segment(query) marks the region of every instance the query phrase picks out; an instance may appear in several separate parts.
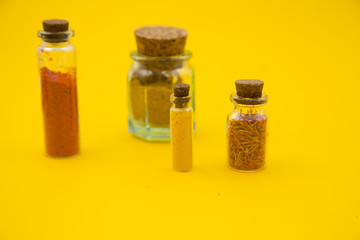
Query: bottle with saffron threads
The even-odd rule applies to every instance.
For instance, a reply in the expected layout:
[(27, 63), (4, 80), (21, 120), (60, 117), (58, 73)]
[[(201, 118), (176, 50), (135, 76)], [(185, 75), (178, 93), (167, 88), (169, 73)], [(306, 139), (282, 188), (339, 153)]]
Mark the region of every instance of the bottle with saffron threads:
[(78, 114), (76, 75), (75, 47), (69, 41), (74, 35), (74, 31), (69, 29), (69, 23), (67, 20), (55, 19), (43, 20), (43, 31), (38, 31), (38, 36), (43, 40), (41, 45), (37, 48), (39, 63), (43, 113), (46, 151), (49, 156), (56, 157), (69, 157), (79, 154), (79, 137)]
[(267, 116), (264, 110), (264, 107), (267, 102), (267, 95), (262, 92), (264, 82), (259, 80), (237, 80), (235, 83), (236, 87), (236, 91), (232, 93), (230, 98), (232, 103), (235, 105), (233, 110), (228, 117), (227, 132), (228, 154), (228, 167), (236, 171), (243, 172), (255, 172), (263, 169), (265, 165), (267, 153), (267, 141), (268, 137), (267, 128)]
[(177, 84), (173, 86), (174, 92), (171, 96), (171, 101), (173, 105), (170, 110), (170, 118), (171, 140), (173, 160), (173, 168), (175, 171), (186, 172), (192, 170), (192, 150), (193, 128), (193, 110), (190, 104), (191, 99), (191, 95), (189, 95), (190, 85), (188, 84)]

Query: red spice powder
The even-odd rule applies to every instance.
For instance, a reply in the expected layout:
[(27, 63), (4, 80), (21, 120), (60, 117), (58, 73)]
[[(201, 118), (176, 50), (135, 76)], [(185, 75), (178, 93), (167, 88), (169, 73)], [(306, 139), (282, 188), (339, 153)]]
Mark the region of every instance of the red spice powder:
[(79, 150), (79, 138), (78, 115), (77, 99), (76, 78), (76, 72), (75, 68), (66, 73), (50, 71), (48, 68), (44, 67), (40, 69), (41, 77), (42, 101), (43, 109), (45, 130), (46, 148), (47, 154), (54, 157), (68, 157), (78, 154)]

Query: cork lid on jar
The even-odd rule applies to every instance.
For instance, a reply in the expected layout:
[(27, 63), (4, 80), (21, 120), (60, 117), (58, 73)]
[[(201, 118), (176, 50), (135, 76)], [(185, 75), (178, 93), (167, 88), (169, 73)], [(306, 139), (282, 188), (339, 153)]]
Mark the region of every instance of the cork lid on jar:
[(42, 22), (43, 27), (43, 31), (38, 31), (38, 36), (44, 40), (45, 42), (58, 43), (65, 42), (74, 36), (74, 32), (73, 30), (69, 30), (69, 23), (67, 20), (61, 19), (47, 19)]
[(175, 27), (163, 26), (145, 26), (147, 27), (142, 27), (135, 30), (135, 35), (137, 44), (138, 52), (143, 55), (153, 57), (174, 56), (183, 53), (185, 46), (188, 33), (186, 30), (179, 28)]
[(235, 81), (236, 90), (237, 94), (239, 97), (248, 98), (259, 98), (262, 96), (262, 92), (264, 84), (264, 82), (260, 80), (250, 79), (242, 79), (244, 80), (239, 80)]
[(239, 80), (235, 81), (236, 91), (231, 95), (231, 99), (240, 104), (249, 105), (255, 105), (266, 104), (267, 100), (267, 95), (263, 93), (263, 90), (264, 82), (260, 80), (250, 79), (241, 79), (243, 80)]
[(176, 84), (173, 86), (174, 96), (177, 97), (185, 97), (189, 96), (190, 85), (188, 84)]
[(48, 19), (41, 22), (43, 23), (43, 27), (44, 31), (49, 32), (55, 33), (59, 32), (63, 32), (68, 31), (69, 27), (69, 23), (67, 20), (59, 19)]

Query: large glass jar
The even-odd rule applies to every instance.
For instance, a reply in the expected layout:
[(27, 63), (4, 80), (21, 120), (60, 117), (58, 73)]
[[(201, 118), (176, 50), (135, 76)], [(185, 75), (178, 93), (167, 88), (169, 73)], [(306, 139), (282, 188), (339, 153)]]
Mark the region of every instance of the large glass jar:
[[(189, 64), (189, 60), (191, 57), (191, 52), (185, 50), (181, 55), (160, 57), (151, 57), (142, 55), (137, 52), (130, 53), (133, 63), (128, 74), (128, 108), (129, 112), (128, 123), (128, 130), (136, 136), (151, 141), (170, 141), (170, 109), (172, 105), (170, 101), (170, 97), (174, 84), (185, 83), (190, 85), (191, 95), (194, 96), (194, 75), (193, 70)], [(194, 99), (190, 104), (194, 107)]]
[(255, 172), (261, 170), (265, 167), (267, 156), (267, 143), (268, 137), (267, 116), (264, 110), (264, 107), (267, 102), (267, 95), (263, 94), (258, 98), (250, 98), (240, 97), (235, 91), (231, 95), (231, 100), (234, 105), (234, 110), (228, 115), (227, 124), (227, 135), (228, 157), (228, 167), (236, 171), (243, 172)]

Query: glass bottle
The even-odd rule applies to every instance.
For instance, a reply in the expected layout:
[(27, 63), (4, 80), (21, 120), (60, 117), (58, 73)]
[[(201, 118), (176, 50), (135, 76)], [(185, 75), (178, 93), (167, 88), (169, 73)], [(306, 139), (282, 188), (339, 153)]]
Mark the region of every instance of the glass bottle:
[(193, 109), (189, 103), (191, 100), (191, 95), (189, 95), (190, 85), (186, 84), (175, 84), (174, 87), (174, 94), (171, 95), (171, 101), (173, 105), (170, 110), (171, 141), (173, 162), (173, 168), (175, 171), (186, 172), (192, 170), (192, 158), (193, 154), (192, 150), (193, 134)]
[[(179, 41), (178, 34), (175, 39), (165, 40), (161, 39), (162, 35), (158, 32), (165, 34), (171, 31), (181, 31), (181, 29), (161, 26), (157, 27), (152, 26), (138, 29), (134, 32), (137, 38), (138, 50), (130, 54), (133, 62), (128, 74), (128, 128), (129, 132), (140, 138), (150, 141), (170, 141), (170, 110), (171, 106), (170, 97), (174, 85), (182, 83), (190, 85), (194, 96), (194, 74), (189, 62), (192, 55), (190, 51), (184, 51), (185, 40)], [(138, 30), (142, 31), (145, 30), (157, 36), (157, 39), (144, 38), (140, 38)], [(194, 100), (189, 103), (194, 107)], [(156, 47), (161, 45), (158, 49)]]
[[(248, 93), (248, 96), (239, 90), (240, 86), (237, 85), (237, 90), (232, 93), (230, 98), (232, 103), (234, 104), (234, 110), (228, 115), (227, 124), (228, 167), (238, 172), (254, 172), (262, 170), (265, 166), (267, 155), (267, 143), (268, 137), (267, 116), (264, 110), (265, 105), (267, 102), (267, 95), (262, 92), (263, 81), (262, 84), (257, 91), (256, 89), (257, 95), (255, 98), (253, 93)], [(247, 84), (243, 84), (242, 87), (249, 89), (252, 81), (260, 81), (258, 80), (238, 80), (241, 81), (251, 81)]]
[(79, 137), (78, 114), (76, 75), (75, 47), (69, 41), (74, 35), (74, 31), (68, 29), (68, 21), (56, 19), (52, 19), (43, 21), (44, 31), (38, 31), (38, 36), (43, 40), (41, 45), (37, 49), (39, 64), (41, 89), (46, 151), (49, 156), (56, 157), (69, 157), (79, 154)]

